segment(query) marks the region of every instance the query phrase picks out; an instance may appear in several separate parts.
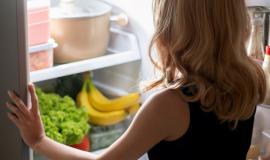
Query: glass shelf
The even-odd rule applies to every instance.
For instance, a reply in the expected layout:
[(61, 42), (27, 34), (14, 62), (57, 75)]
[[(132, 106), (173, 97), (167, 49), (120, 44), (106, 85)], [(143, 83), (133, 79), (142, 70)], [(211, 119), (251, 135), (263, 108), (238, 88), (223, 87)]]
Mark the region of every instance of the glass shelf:
[(103, 68), (113, 66), (130, 62), (140, 60), (141, 58), (139, 49), (136, 37), (134, 34), (115, 29), (111, 28), (111, 40), (109, 48), (107, 49), (107, 53), (103, 56), (86, 60), (58, 65), (51, 68), (35, 71), (30, 73), (30, 81), (34, 83), (57, 78), (65, 76), (84, 72)]

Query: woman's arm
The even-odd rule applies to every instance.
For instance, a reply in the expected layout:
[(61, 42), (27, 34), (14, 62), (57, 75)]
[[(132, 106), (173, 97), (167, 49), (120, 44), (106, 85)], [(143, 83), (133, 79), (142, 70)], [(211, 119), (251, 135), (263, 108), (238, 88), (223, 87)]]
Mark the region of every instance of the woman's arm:
[(175, 110), (168, 109), (169, 103), (166, 102), (167, 97), (161, 94), (156, 95), (146, 102), (135, 117), (128, 130), (112, 145), (102, 154), (97, 157), (90, 153), (78, 150), (56, 142), (46, 137), (41, 121), (38, 104), (38, 100), (33, 85), (29, 85), (29, 89), (31, 97), (31, 107), (27, 107), (13, 92), (9, 92), (9, 95), (15, 105), (7, 104), (8, 109), (12, 111), (8, 115), (9, 117), (19, 129), (22, 137), (26, 144), (41, 154), (46, 156), (51, 159), (64, 160), (136, 160), (161, 140), (169, 138), (174, 128), (170, 124), (175, 124), (175, 119), (171, 117), (175, 112)]
[(44, 155), (49, 158), (55, 160), (96, 160), (97, 158), (98, 157), (89, 152), (82, 151), (68, 146), (64, 145), (52, 140), (49, 138), (45, 136), (39, 143), (37, 143), (33, 149), (34, 150), (43, 155)]

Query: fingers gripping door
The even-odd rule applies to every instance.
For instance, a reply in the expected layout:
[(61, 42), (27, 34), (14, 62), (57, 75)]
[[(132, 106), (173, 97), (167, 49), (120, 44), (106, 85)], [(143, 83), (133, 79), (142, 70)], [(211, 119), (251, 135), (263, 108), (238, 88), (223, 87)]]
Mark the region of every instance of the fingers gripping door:
[(14, 90), (19, 93), (22, 99), (27, 100), (26, 89), (28, 78), (27, 65), (26, 29), (26, 22), (25, 17), (26, 5), (25, 7), (26, 1), (24, 0), (0, 0), (0, 19), (1, 23), (0, 28), (0, 160), (30, 160), (30, 152), (27, 146), (24, 145), (21, 139), (18, 131), (14, 125), (8, 120), (7, 115), (7, 111), (5, 107), (5, 103), (8, 99), (7, 94), (7, 90)]

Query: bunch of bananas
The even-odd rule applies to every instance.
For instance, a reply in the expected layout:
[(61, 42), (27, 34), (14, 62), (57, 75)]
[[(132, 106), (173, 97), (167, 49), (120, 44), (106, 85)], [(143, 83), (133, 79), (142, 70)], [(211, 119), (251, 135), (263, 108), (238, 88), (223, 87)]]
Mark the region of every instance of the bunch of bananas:
[(138, 93), (131, 93), (125, 96), (113, 99), (109, 99), (106, 97), (96, 88), (91, 79), (86, 79), (84, 82), (82, 89), (78, 95), (77, 96), (77, 100), (78, 106), (84, 107), (87, 109), (89, 116), (89, 122), (92, 124), (102, 126), (108, 126), (116, 124), (126, 119), (127, 116), (131, 114), (135, 114), (138, 110), (140, 106), (139, 104), (140, 98), (140, 94)]

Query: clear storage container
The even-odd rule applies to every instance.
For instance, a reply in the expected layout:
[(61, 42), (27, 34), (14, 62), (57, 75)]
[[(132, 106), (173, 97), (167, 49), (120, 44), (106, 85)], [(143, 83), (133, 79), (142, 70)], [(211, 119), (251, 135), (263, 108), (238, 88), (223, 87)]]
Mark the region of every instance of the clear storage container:
[(28, 11), (28, 42), (29, 46), (31, 46), (48, 42), (50, 33), (49, 28), (49, 15), (50, 1), (48, 0), (29, 0), (27, 1)]
[(53, 39), (50, 39), (49, 42), (44, 44), (33, 46), (29, 48), (30, 58), (30, 71), (34, 71), (43, 69), (48, 68), (53, 66), (53, 49), (57, 47), (57, 45)]
[(96, 126), (91, 124), (91, 130), (89, 135), (91, 148), (91, 151), (95, 151), (109, 147), (112, 144), (124, 133), (127, 128), (127, 123), (126, 125), (127, 120), (124, 121), (115, 125), (104, 127), (106, 126)]

